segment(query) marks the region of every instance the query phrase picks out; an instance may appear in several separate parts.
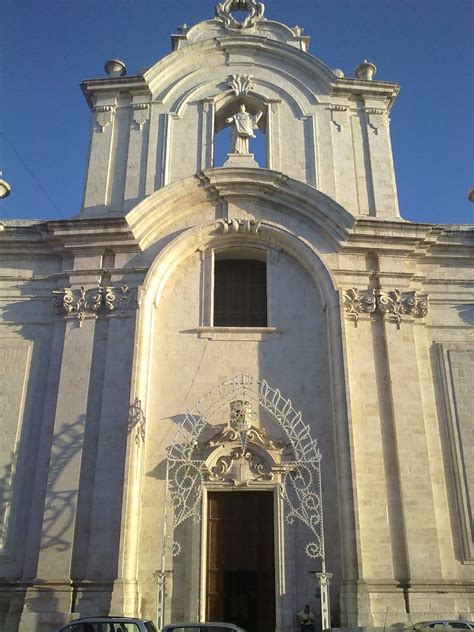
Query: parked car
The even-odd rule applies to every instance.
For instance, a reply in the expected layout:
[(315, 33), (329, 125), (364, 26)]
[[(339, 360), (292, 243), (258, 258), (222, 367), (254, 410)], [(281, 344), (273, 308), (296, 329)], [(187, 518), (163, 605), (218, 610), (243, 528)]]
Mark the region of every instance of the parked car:
[(433, 629), (455, 629), (474, 630), (474, 622), (454, 620), (436, 620), (432, 621), (426, 621), (415, 624), (414, 628), (418, 630)]
[(198, 622), (196, 623), (179, 623), (167, 625), (163, 628), (162, 632), (246, 632), (241, 628), (231, 623), (213, 622)]
[(76, 620), (60, 628), (57, 632), (158, 632), (152, 621), (126, 617), (89, 617)]

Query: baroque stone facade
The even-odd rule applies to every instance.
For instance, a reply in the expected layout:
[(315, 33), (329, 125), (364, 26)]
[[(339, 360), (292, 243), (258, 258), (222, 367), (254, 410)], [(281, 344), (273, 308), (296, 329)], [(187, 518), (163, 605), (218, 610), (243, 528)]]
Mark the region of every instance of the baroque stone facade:
[[(215, 17), (173, 35), (173, 51), (138, 77), (119, 72), (81, 84), (91, 112), (91, 146), (82, 212), (71, 220), (6, 222), (0, 234), (0, 429), (0, 629), (5, 632), (46, 632), (78, 616), (110, 613), (149, 617), (160, 622), (205, 619), (211, 611), (211, 499), (220, 493), (257, 492), (272, 494), (273, 525), (264, 533), (275, 543), (270, 602), (273, 630), (293, 631), (296, 613), (307, 603), (325, 618), (316, 587), (329, 579), (333, 625), (401, 628), (421, 619), (471, 617), (474, 609), (473, 460), (474, 288), (472, 227), (408, 223), (399, 216), (389, 130), (389, 112), (398, 92), (398, 84), (374, 79), (376, 67), (365, 60), (350, 79), (308, 54), (309, 40), (301, 31), (270, 20), (260, 2), (228, 0), (217, 4)], [(265, 324), (215, 326), (217, 264), (223, 260), (255, 261), (265, 265)], [(214, 167), (215, 137), (239, 111), (249, 113), (266, 139), (266, 166), (258, 167), (251, 154), (233, 153), (225, 167)], [(252, 148), (252, 128), (239, 121), (236, 130)]]

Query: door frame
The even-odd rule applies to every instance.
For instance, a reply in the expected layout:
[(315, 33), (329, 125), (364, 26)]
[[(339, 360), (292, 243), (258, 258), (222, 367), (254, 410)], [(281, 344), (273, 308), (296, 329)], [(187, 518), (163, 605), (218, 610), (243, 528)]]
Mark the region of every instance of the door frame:
[(289, 613), (291, 620), (291, 630), (293, 627), (292, 622), (295, 610), (295, 594), (286, 590), (286, 584), (294, 586), (294, 581), (286, 582), (295, 572), (294, 565), (287, 566), (285, 556), (285, 526), (283, 500), (280, 491), (280, 484), (270, 483), (253, 484), (247, 487), (222, 484), (208, 483), (204, 485), (201, 502), (201, 540), (199, 588), (200, 602), (199, 607), (200, 621), (206, 621), (207, 579), (208, 515), (208, 492), (220, 492), (231, 493), (236, 491), (247, 492), (273, 492), (274, 531), (275, 597), (275, 618), (276, 632), (282, 632), (285, 628), (289, 629), (290, 623), (284, 615)]

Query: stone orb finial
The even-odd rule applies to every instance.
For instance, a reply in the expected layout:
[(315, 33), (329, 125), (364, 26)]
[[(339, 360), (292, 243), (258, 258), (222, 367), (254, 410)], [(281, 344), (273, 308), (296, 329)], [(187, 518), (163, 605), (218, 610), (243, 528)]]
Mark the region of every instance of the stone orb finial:
[(337, 68), (335, 69), (334, 70), (334, 74), (339, 78), (344, 78), (344, 73), (341, 69)]
[(10, 194), (11, 190), (11, 186), (4, 180), (0, 178), (0, 199), (4, 199), (5, 198)]
[(364, 58), (363, 62), (358, 65), (355, 70), (356, 78), (367, 81), (372, 81), (377, 71), (377, 67), (371, 62)]
[(125, 63), (118, 59), (110, 59), (105, 63), (104, 68), (108, 76), (112, 78), (115, 77), (121, 77), (126, 74), (127, 70)]
[(468, 192), (468, 196), (467, 197), (470, 202), (474, 202), (474, 188), (473, 188)]

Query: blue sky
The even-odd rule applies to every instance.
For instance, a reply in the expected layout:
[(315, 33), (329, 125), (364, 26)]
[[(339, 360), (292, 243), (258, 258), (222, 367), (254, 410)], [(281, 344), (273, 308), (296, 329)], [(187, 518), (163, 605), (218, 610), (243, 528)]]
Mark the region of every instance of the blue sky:
[[(148, 67), (170, 51), (170, 35), (182, 22), (190, 25), (213, 16), (215, 0), (35, 0), (3, 0), (0, 24), (0, 168), (12, 187), (12, 194), (0, 202), (0, 219), (71, 217), (80, 209), (89, 137), (89, 111), (78, 85), (82, 79), (104, 76), (103, 63), (111, 57), (120, 57), (133, 75), (139, 68)], [(412, 221), (450, 223), (474, 223), (474, 204), (467, 201), (467, 191), (474, 186), (473, 118), (474, 4), (469, 0), (266, 0), (266, 16), (293, 26), (299, 24), (312, 39), (309, 52), (333, 68), (341, 68), (347, 76), (353, 76), (355, 67), (364, 57), (378, 65), (377, 79), (400, 82), (402, 90), (392, 111), (392, 139), (402, 217)]]

